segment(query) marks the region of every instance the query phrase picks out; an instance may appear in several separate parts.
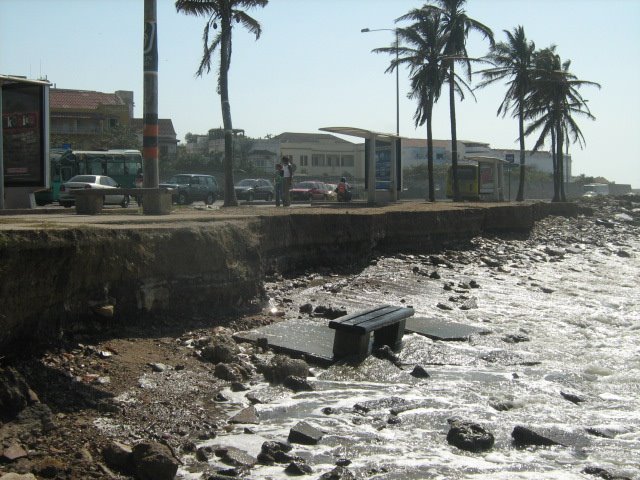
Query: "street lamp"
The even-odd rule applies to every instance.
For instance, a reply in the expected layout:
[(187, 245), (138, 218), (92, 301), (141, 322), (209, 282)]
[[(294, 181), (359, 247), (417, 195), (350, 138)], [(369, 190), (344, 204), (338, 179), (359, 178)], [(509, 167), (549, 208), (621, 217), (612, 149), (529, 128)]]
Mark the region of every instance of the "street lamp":
[(391, 31), (395, 32), (396, 38), (396, 44), (395, 42), (396, 50), (396, 126), (397, 124), (396, 133), (399, 137), (399, 66), (398, 62), (399, 56), (399, 38), (398, 29), (384, 29), (386, 28), (379, 29), (375, 29), (363, 28), (360, 33), (366, 33), (380, 31)]

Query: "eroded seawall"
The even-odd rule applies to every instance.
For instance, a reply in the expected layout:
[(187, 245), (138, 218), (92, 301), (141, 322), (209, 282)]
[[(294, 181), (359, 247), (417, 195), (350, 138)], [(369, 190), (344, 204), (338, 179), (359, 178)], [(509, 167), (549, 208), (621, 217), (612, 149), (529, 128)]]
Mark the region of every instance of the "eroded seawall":
[(487, 232), (528, 232), (536, 219), (549, 215), (576, 216), (580, 210), (573, 204), (536, 203), (523, 205), (501, 205), (428, 209), (362, 209), (322, 211), (292, 208), (287, 214), (246, 216), (241, 218), (212, 217), (196, 222), (171, 221), (150, 226), (132, 223), (104, 225), (41, 226), (0, 232), (0, 349), (8, 351), (22, 340), (51, 339), (70, 326), (90, 319), (100, 307), (113, 307), (113, 321), (132, 322), (158, 314), (201, 315), (215, 316), (218, 312), (238, 310), (263, 299), (263, 279), (266, 273), (277, 272), (285, 273), (303, 268), (363, 263), (375, 253), (418, 252), (425, 253), (456, 244)]

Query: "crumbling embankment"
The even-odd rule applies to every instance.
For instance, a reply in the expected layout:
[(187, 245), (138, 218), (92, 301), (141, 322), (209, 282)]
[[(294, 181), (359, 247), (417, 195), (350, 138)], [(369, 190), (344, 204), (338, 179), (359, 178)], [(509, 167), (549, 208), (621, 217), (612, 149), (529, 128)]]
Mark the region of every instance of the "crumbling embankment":
[(368, 259), (374, 252), (429, 251), (463, 241), (486, 232), (529, 231), (537, 219), (549, 215), (576, 215), (579, 209), (573, 204), (510, 205), (485, 207), (453, 207), (449, 209), (379, 209), (327, 211), (302, 209), (276, 215), (252, 215), (231, 219), (212, 217), (206, 221), (163, 224), (155, 227), (140, 228), (134, 223), (106, 228), (87, 225), (61, 227), (51, 226), (0, 232), (0, 347), (6, 352), (21, 339), (50, 339), (64, 330), (98, 315), (113, 317), (113, 321), (132, 322), (149, 315), (178, 313), (182, 316), (197, 313), (215, 316), (217, 312), (244, 307), (263, 298), (262, 284), (265, 273), (290, 271), (317, 266), (354, 264)]

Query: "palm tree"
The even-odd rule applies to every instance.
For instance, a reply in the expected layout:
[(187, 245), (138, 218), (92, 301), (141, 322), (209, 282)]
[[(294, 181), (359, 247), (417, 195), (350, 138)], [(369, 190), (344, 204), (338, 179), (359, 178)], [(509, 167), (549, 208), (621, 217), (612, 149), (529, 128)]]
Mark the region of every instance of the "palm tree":
[(526, 116), (531, 119), (531, 124), (527, 128), (525, 136), (537, 130), (541, 132), (534, 147), (534, 151), (541, 147), (547, 137), (551, 136), (554, 161), (554, 194), (553, 201), (566, 201), (563, 178), (564, 161), (563, 150), (565, 143), (578, 143), (581, 148), (585, 145), (585, 139), (574, 117), (581, 116), (591, 120), (595, 120), (587, 105), (587, 101), (581, 96), (579, 89), (584, 86), (595, 86), (600, 89), (600, 84), (590, 81), (580, 80), (569, 71), (571, 64), (570, 60), (562, 62), (560, 57), (555, 51), (555, 45), (534, 53), (534, 62), (535, 66), (531, 90), (526, 100)]
[[(217, 48), (220, 52), (218, 86), (217, 90), (220, 96), (224, 130), (225, 150), (224, 173), (224, 206), (237, 206), (234, 186), (233, 175), (233, 132), (228, 87), (228, 79), (232, 50), (232, 37), (233, 21), (243, 26), (258, 39), (261, 34), (261, 24), (242, 10), (257, 7), (264, 7), (268, 4), (268, 0), (176, 0), (175, 4), (177, 11), (188, 15), (203, 16), (207, 18), (207, 22), (204, 28), (203, 39), (204, 52), (196, 75), (200, 76), (211, 71), (212, 56)], [(209, 37), (211, 28), (216, 31), (220, 23), (220, 30), (211, 41)]]
[(519, 186), (516, 201), (524, 201), (525, 169), (525, 144), (524, 137), (525, 97), (530, 92), (533, 60), (533, 55), (535, 51), (535, 44), (527, 40), (523, 26), (518, 26), (511, 32), (503, 30), (507, 37), (507, 42), (500, 42), (492, 46), (487, 59), (495, 66), (478, 72), (483, 75), (484, 81), (479, 84), (477, 88), (482, 88), (499, 80), (509, 79), (507, 83), (508, 88), (504, 98), (498, 109), (497, 114), (505, 116), (508, 110), (514, 110), (514, 114), (518, 119), (519, 133), (520, 165)]
[(443, 19), (443, 33), (448, 38), (444, 53), (449, 57), (448, 64), (448, 71), (450, 113), (452, 144), (452, 166), (454, 198), (455, 202), (460, 200), (457, 165), (458, 157), (455, 105), (456, 81), (455, 66), (456, 62), (462, 63), (466, 71), (466, 78), (471, 79), (471, 59), (468, 55), (466, 47), (466, 40), (469, 32), (473, 30), (477, 31), (490, 41), (491, 45), (494, 45), (492, 29), (469, 17), (463, 8), (467, 0), (433, 0), (436, 5), (424, 5), (423, 9), (432, 11), (441, 15)]
[(398, 18), (396, 22), (411, 20), (415, 22), (407, 28), (397, 28), (398, 42), (401, 38), (403, 43), (409, 46), (396, 46), (374, 49), (375, 53), (387, 53), (396, 55), (386, 72), (392, 71), (402, 64), (408, 65), (411, 77), (411, 90), (408, 97), (418, 99), (418, 106), (414, 115), (415, 125), (420, 126), (426, 123), (427, 129), (428, 189), (429, 201), (435, 202), (433, 163), (432, 115), (434, 104), (440, 96), (441, 88), (445, 78), (444, 59), (444, 48), (446, 44), (446, 37), (442, 35), (441, 15), (421, 9), (414, 9), (405, 15)]

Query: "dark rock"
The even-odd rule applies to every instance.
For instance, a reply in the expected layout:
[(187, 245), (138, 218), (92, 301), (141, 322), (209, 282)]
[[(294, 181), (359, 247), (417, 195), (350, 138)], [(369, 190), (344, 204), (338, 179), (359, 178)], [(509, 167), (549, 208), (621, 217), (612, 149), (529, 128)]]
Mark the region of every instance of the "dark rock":
[(288, 463), (295, 460), (297, 458), (284, 451), (276, 451), (273, 455), (276, 463), (285, 464), (283, 463)]
[(46, 478), (59, 478), (59, 476), (64, 475), (68, 467), (60, 460), (56, 458), (46, 457), (38, 461), (37, 461), (33, 467), (32, 471), (35, 472), (38, 476)]
[(325, 407), (321, 410), (323, 414), (327, 415), (331, 415), (337, 412), (335, 410), (331, 407)]
[(585, 400), (577, 395), (574, 394), (561, 391), (560, 393), (562, 397), (571, 402), (575, 404), (578, 404), (584, 402)]
[(616, 438), (617, 432), (611, 429), (605, 428), (593, 427), (584, 428), (586, 432), (594, 436), (611, 439)]
[(513, 409), (515, 405), (512, 401), (499, 401), (501, 402), (492, 403), (489, 405), (493, 408), (498, 411), (507, 411)]
[(134, 446), (132, 450), (136, 474), (140, 480), (173, 480), (176, 474), (178, 467), (178, 463), (167, 446), (154, 442), (144, 442)]
[(314, 445), (319, 443), (323, 436), (323, 434), (320, 430), (303, 421), (298, 423), (290, 429), (288, 441), (292, 443), (296, 443), (308, 445)]
[(325, 473), (319, 477), (319, 480), (355, 480), (356, 478), (352, 472), (346, 468), (342, 466), (337, 466), (331, 471)]
[(257, 410), (252, 406), (245, 408), (236, 414), (227, 421), (232, 424), (258, 424), (259, 420)]
[(313, 391), (314, 389), (312, 385), (304, 378), (296, 376), (291, 375), (286, 377), (283, 382), (283, 386), (295, 392), (308, 391)]
[(300, 461), (292, 461), (285, 469), (285, 473), (292, 475), (307, 475), (313, 473), (313, 469), (308, 465)]
[(125, 474), (131, 474), (134, 470), (134, 459), (132, 449), (130, 446), (114, 441), (104, 447), (102, 454), (107, 466)]
[(232, 382), (230, 386), (231, 390), (234, 392), (249, 391), (250, 387), (240, 382)]
[(244, 451), (234, 447), (226, 447), (224, 448), (218, 449), (215, 451), (216, 455), (220, 457), (222, 462), (232, 466), (239, 467), (253, 467), (256, 463), (256, 459)]
[(462, 310), (478, 309), (477, 300), (475, 297), (472, 297), (465, 301), (463, 303), (460, 307), (461, 311)]
[(474, 423), (455, 420), (450, 420), (450, 429), (447, 435), (447, 440), (449, 444), (453, 445), (462, 450), (473, 452), (481, 452), (486, 451), (492, 448), (495, 441), (493, 434), (489, 432), (483, 427)]
[(402, 419), (399, 416), (395, 415), (390, 415), (387, 419), (387, 424), (392, 425), (397, 425), (402, 423)]
[(299, 311), (300, 313), (311, 314), (313, 311), (313, 307), (311, 303), (305, 303), (299, 307)]
[(509, 334), (503, 337), (503, 341), (507, 343), (517, 343), (526, 342), (530, 341), (529, 337), (519, 334)]
[(197, 460), (203, 462), (208, 462), (209, 458), (211, 458), (213, 452), (211, 448), (212, 447), (199, 447), (196, 451), (196, 455), (195, 455)]
[(447, 267), (448, 268), (453, 268), (453, 264), (442, 256), (435, 255), (431, 255), (430, 254), (429, 259), (433, 265), (437, 266), (439, 265), (443, 265)]
[(202, 349), (201, 357), (205, 360), (215, 363), (231, 363), (235, 361), (239, 352), (239, 348), (233, 339), (230, 336), (222, 335), (215, 338), (216, 343), (212, 345), (209, 345)]
[(450, 306), (441, 302), (438, 302), (436, 306), (436, 307), (441, 309), (444, 310), (453, 310), (453, 307)]
[(430, 374), (420, 365), (415, 365), (413, 369), (410, 374), (411, 375), (417, 378), (430, 378)]
[(616, 255), (622, 258), (630, 258), (632, 257), (631, 253), (628, 252), (624, 250), (620, 249), (621, 250), (616, 251)]
[(314, 310), (314, 314), (321, 317), (331, 319), (335, 319), (348, 314), (347, 309), (341, 308), (337, 308), (322, 306), (317, 306)]
[(273, 457), (279, 452), (287, 452), (291, 451), (293, 447), (288, 443), (284, 442), (272, 441), (265, 441), (261, 447), (261, 451), (270, 455)]
[(359, 402), (354, 405), (354, 410), (364, 413), (368, 413), (372, 410), (386, 409), (390, 409), (409, 404), (408, 400), (398, 397), (388, 397), (378, 400), (374, 400)]
[(606, 228), (613, 228), (615, 227), (615, 223), (613, 221), (606, 219), (601, 219), (599, 218), (595, 220), (596, 225), (600, 225), (605, 227)]
[(218, 392), (214, 395), (213, 400), (216, 402), (226, 402), (230, 400), (221, 392)]
[(388, 360), (395, 365), (400, 365), (400, 360), (399, 358), (388, 345), (383, 345), (374, 349), (372, 353), (377, 358)]
[(477, 289), (481, 287), (480, 286), (477, 282), (476, 280), (471, 280), (469, 283), (469, 287), (473, 289)]
[(540, 288), (543, 293), (545, 293), (549, 294), (555, 292), (555, 289), (545, 286), (541, 286)]
[(336, 466), (339, 466), (344, 467), (348, 466), (353, 462), (349, 459), (345, 458), (340, 458), (335, 462)]
[(266, 465), (270, 466), (275, 464), (275, 459), (269, 454), (264, 452), (260, 452), (257, 457), (257, 462), (262, 465)]
[(0, 368), (0, 420), (4, 421), (8, 421), (12, 419), (29, 404), (29, 387), (22, 375), (10, 366), (9, 368)]
[(429, 274), (429, 278), (434, 279), (440, 279), (441, 277), (441, 275), (437, 272), (439, 271), (434, 271)]
[(623, 477), (615, 475), (604, 469), (600, 467), (594, 466), (586, 466), (582, 471), (583, 473), (596, 476), (605, 480), (632, 480), (628, 477)]
[(518, 446), (524, 446), (531, 445), (542, 446), (561, 445), (560, 443), (554, 440), (523, 426), (516, 426), (511, 435), (515, 444)]
[(309, 376), (309, 367), (305, 361), (298, 359), (292, 359), (284, 355), (275, 355), (268, 366), (265, 367), (263, 373), (265, 377), (269, 382), (276, 383), (280, 383), (289, 376), (295, 376), (305, 378)]
[(494, 258), (486, 256), (482, 256), (481, 258), (480, 256), (480, 260), (488, 266), (491, 267), (499, 267), (502, 265), (500, 261)]
[(242, 381), (242, 376), (238, 369), (233, 365), (225, 363), (217, 363), (214, 370), (214, 375), (218, 378), (229, 381)]
[(560, 257), (564, 256), (566, 252), (565, 250), (561, 248), (557, 248), (549, 246), (546, 246), (544, 250), (547, 255), (556, 257)]

